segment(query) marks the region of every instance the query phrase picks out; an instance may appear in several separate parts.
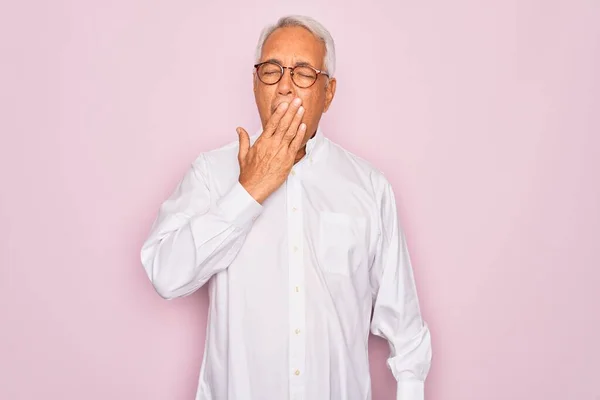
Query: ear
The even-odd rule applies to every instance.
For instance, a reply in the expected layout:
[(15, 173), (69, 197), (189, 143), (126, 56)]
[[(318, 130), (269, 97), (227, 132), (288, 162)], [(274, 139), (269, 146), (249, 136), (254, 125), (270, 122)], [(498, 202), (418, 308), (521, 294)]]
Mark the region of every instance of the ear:
[(258, 79), (257, 78), (256, 71), (253, 71), (253, 90), (256, 95), (257, 87), (257, 83)]
[(335, 78), (331, 78), (325, 88), (326, 93), (325, 94), (325, 99), (324, 114), (328, 109), (335, 95), (336, 88), (336, 84), (337, 82)]

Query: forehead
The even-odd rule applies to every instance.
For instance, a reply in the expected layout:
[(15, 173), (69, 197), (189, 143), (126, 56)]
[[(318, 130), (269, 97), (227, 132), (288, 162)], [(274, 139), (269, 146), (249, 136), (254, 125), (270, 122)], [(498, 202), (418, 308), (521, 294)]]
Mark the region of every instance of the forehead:
[(325, 53), (325, 46), (323, 42), (306, 29), (302, 27), (286, 27), (275, 30), (268, 38), (264, 44), (262, 49), (261, 60), (276, 59), (287, 65), (291, 65), (302, 62), (306, 62), (317, 68), (323, 67), (323, 61)]

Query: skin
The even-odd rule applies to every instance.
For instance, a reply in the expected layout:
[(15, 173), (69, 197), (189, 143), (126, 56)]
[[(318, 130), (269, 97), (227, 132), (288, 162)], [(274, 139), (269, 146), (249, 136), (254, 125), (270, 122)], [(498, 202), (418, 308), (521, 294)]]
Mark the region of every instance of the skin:
[[(239, 182), (255, 200), (262, 204), (266, 198), (281, 186), (289, 174), (294, 164), (304, 157), (306, 143), (316, 132), (321, 117), (328, 109), (335, 95), (336, 81), (321, 74), (310, 88), (299, 88), (293, 83), (289, 70), (286, 69), (282, 78), (276, 85), (266, 85), (260, 81), (255, 72), (253, 78), (253, 84), (256, 104), (261, 120), (263, 131), (252, 147), (249, 146), (249, 135), (245, 129), (238, 127), (240, 146), (238, 157), (240, 168)], [(302, 27), (288, 27), (275, 30), (264, 43), (260, 62), (276, 59), (282, 66), (295, 66), (302, 63), (306, 63), (319, 70), (324, 69), (325, 45), (310, 32)]]

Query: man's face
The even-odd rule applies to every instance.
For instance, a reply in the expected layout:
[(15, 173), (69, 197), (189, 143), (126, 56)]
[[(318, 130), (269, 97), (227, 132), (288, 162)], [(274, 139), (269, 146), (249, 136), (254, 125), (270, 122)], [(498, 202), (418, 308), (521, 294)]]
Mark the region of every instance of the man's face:
[[(306, 109), (302, 120), (307, 126), (307, 132), (303, 145), (307, 142), (317, 129), (322, 113), (326, 112), (334, 96), (336, 83), (335, 79), (328, 80), (327, 76), (321, 74), (310, 88), (300, 88), (293, 83), (288, 69), (286, 69), (282, 78), (278, 83), (271, 85), (263, 84), (254, 72), (254, 88), (255, 98), (263, 128), (264, 128), (278, 105), (282, 102), (290, 102), (297, 97), (302, 98), (302, 106)], [(281, 66), (292, 67), (302, 63), (306, 63), (319, 70), (324, 70), (325, 45), (310, 32), (302, 27), (286, 27), (275, 30), (268, 38), (263, 46), (260, 62), (269, 61), (277, 61)]]

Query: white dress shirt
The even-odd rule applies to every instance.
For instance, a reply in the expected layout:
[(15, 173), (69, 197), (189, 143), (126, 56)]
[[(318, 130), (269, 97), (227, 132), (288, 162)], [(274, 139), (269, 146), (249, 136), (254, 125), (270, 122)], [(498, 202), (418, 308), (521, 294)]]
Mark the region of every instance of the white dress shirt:
[(397, 398), (403, 400), (423, 400), (424, 384), (431, 362), (431, 342), (429, 330), (421, 315), (407, 244), (399, 223), (393, 190), (386, 178), (373, 166), (326, 138), (320, 129), (306, 145), (306, 156), (296, 163), (284, 184), (261, 204), (254, 200), (239, 183), (238, 141), (199, 155), (174, 192), (162, 205), (141, 253), (142, 264), (157, 292), (165, 299), (187, 296), (208, 282), (210, 303), (204, 355), (200, 373), (196, 400), (371, 400), (368, 346), (369, 331), (388, 340), (391, 352), (387, 364), (398, 383)]

